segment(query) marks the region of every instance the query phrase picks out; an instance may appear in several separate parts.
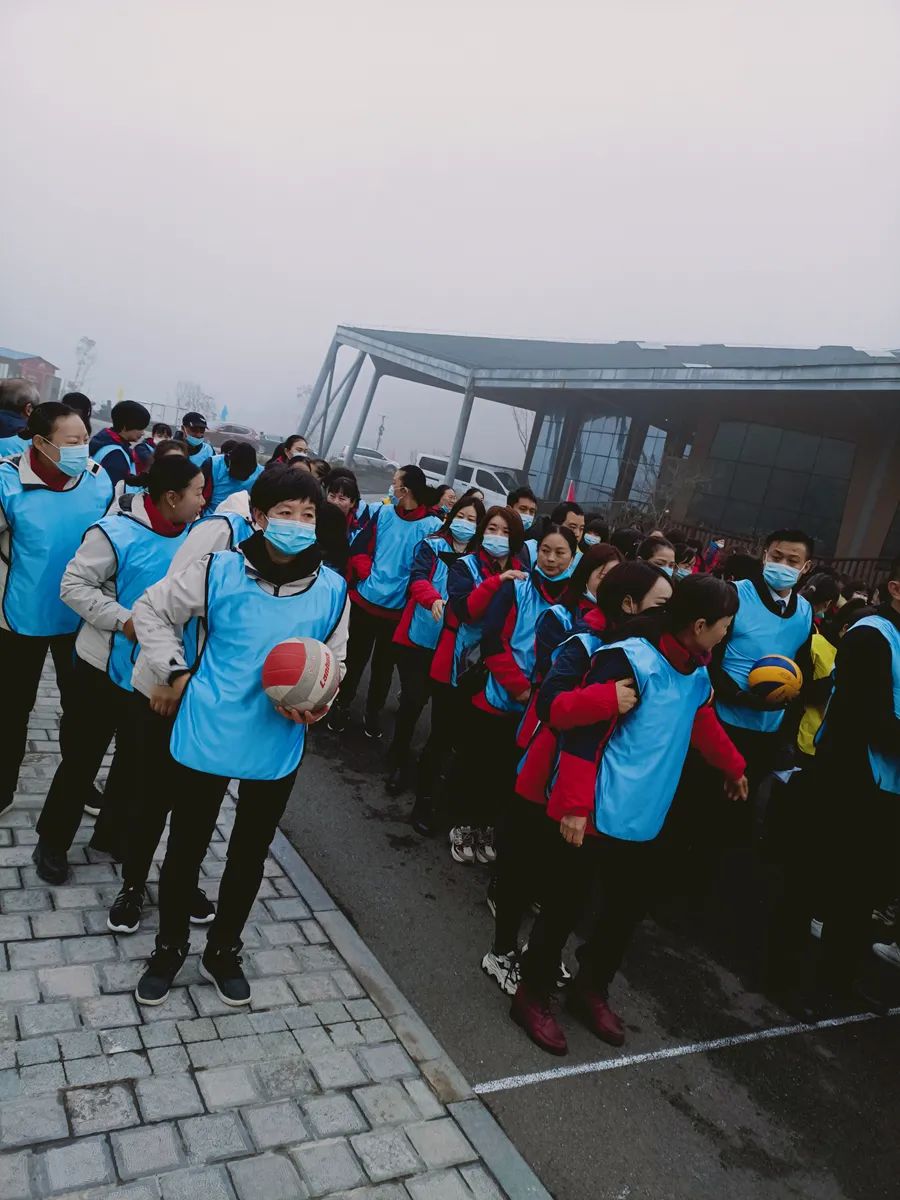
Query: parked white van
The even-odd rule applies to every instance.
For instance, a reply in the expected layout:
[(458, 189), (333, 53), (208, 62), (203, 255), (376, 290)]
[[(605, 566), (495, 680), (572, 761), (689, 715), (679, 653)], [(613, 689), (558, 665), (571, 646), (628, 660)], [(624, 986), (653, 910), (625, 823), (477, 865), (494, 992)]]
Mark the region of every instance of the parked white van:
[[(486, 506), (505, 505), (508, 493), (521, 486), (528, 486), (527, 474), (521, 469), (479, 462), (475, 460), (461, 459), (454, 479), (454, 488), (460, 495), (472, 486), (476, 487), (484, 493)], [(435, 486), (445, 479), (448, 466), (448, 458), (434, 455), (419, 454), (415, 462), (423, 471), (429, 484)]]

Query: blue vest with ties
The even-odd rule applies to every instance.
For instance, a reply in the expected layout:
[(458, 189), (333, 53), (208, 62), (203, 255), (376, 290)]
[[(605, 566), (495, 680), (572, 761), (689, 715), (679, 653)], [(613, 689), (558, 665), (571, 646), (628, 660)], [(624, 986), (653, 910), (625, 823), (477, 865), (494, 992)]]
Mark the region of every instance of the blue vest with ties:
[(31, 443), (17, 434), (2, 438), (0, 438), (0, 458), (13, 456), (23, 453), (30, 448)]
[(98, 449), (96, 453), (91, 456), (95, 463), (102, 464), (104, 460), (114, 453), (120, 455), (125, 459), (127, 466), (127, 470), (129, 474), (134, 473), (136, 469), (133, 457), (129, 451), (121, 443), (111, 442)]
[[(900, 633), (893, 623), (882, 616), (876, 614), (859, 620), (853, 627), (854, 629), (866, 626), (877, 629), (885, 638), (891, 650), (892, 662), (892, 680), (894, 715), (900, 719)], [(894, 748), (893, 753), (870, 746), (867, 751), (875, 782), (880, 789), (887, 792), (900, 795), (900, 746)]]
[(188, 461), (197, 467), (201, 467), (207, 461), (216, 457), (212, 446), (208, 442), (204, 441), (200, 447), (195, 448), (190, 443), (185, 442), (186, 449), (189, 450)]
[(0, 463), (0, 502), (8, 523), (10, 555), (3, 599), (3, 612), (8, 628), (21, 635), (46, 637), (74, 633), (79, 626), (79, 616), (60, 599), (60, 585), (66, 566), (77, 550), (87, 528), (104, 516), (112, 497), (112, 483), (106, 472), (99, 468), (85, 470), (73, 487), (58, 492), (42, 486), (21, 484), (18, 458)]
[(696, 711), (710, 698), (711, 686), (706, 667), (700, 667), (687, 676), (676, 670), (659, 650), (644, 639), (630, 638), (598, 651), (621, 650), (628, 658), (637, 687), (639, 704), (619, 720), (602, 753), (595, 787), (595, 828), (606, 835), (628, 841), (650, 841), (658, 835), (675, 795), (690, 742)]
[[(451, 672), (451, 685), (456, 686), (458, 674), (464, 658), (469, 651), (480, 642), (484, 622), (461, 623), (455, 639)], [(473, 554), (465, 556), (457, 560), (457, 564), (461, 566), (469, 572), (476, 588), (484, 581), (478, 556)]]
[[(428, 649), (434, 649), (437, 645), (442, 624), (434, 619), (430, 610), (416, 603), (408, 630), (409, 639), (416, 645)], [(430, 579), (432, 585), (446, 602), (448, 594), (447, 589), (448, 567), (441, 557), (439, 551), (447, 549), (447, 543), (443, 538), (437, 539), (428, 538), (427, 541), (436, 561), (433, 573)]]
[(327, 641), (339, 623), (346, 600), (346, 584), (336, 573), (322, 566), (312, 586), (302, 593), (276, 595), (266, 591), (248, 574), (242, 553), (227, 551), (211, 554), (207, 578), (206, 640), (197, 666), (185, 690), (172, 731), (170, 747), (176, 761), (195, 770), (236, 779), (271, 780), (287, 777), (301, 762), (306, 730), (278, 713), (262, 688), (261, 672), (264, 660), (272, 647), (289, 638), (306, 637)]
[[(223, 512), (201, 518), (204, 524), (211, 521), (225, 521), (230, 527), (230, 538), (228, 546), (229, 550), (236, 548), (241, 542), (246, 540), (255, 532), (249, 521), (236, 512)], [(199, 618), (193, 616), (184, 627), (182, 638), (186, 661), (190, 666), (195, 662), (198, 656), (199, 634)]]
[[(115, 578), (116, 598), (121, 605), (129, 610), (148, 587), (163, 578), (175, 554), (189, 533), (190, 525), (179, 535), (167, 537), (132, 517), (121, 513), (103, 518), (96, 526), (108, 539), (115, 553), (117, 565)], [(115, 631), (106, 670), (111, 680), (123, 690), (132, 691), (131, 678), (139, 647), (121, 632)]]
[(383, 505), (375, 518), (377, 525), (374, 559), (370, 575), (358, 585), (358, 594), (370, 603), (383, 608), (396, 610), (402, 608), (406, 599), (412, 564), (419, 543), (440, 528), (441, 520), (431, 515), (418, 520), (405, 520), (398, 515), (393, 506)]
[(211, 477), (212, 487), (209, 508), (213, 510), (228, 497), (239, 491), (245, 490), (249, 492), (255, 482), (262, 473), (263, 468), (259, 465), (252, 474), (245, 480), (234, 479), (229, 473), (227, 461), (223, 455), (218, 455), (212, 458), (211, 471)]
[[(752, 581), (744, 579), (735, 583), (740, 603), (722, 660), (722, 668), (744, 691), (748, 690), (748, 675), (759, 658), (771, 655), (780, 655), (793, 659), (809, 638), (812, 627), (812, 611), (807, 599), (797, 596), (795, 614), (787, 618), (774, 614), (762, 601)], [(723, 699), (717, 698), (715, 703), (717, 714), (722, 721), (737, 727), (768, 733), (776, 732), (784, 719), (784, 709), (760, 710), (729, 704)]]
[[(529, 578), (513, 581), (517, 614), (510, 642), (513, 657), (523, 674), (530, 680), (533, 675), (536, 655), (535, 642), (536, 625), (540, 616), (552, 606)], [(523, 713), (526, 705), (513, 699), (505, 688), (489, 672), (484, 696), (492, 707), (503, 712)]]

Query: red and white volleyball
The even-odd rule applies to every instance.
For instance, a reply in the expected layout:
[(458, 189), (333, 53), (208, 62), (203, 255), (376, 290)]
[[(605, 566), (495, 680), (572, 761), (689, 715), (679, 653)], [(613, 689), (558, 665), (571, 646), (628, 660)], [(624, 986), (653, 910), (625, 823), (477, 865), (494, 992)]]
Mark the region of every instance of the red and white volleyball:
[(307, 712), (323, 708), (333, 700), (338, 690), (340, 677), (337, 660), (327, 644), (312, 638), (292, 638), (277, 644), (268, 654), (263, 665), (262, 674), (263, 689), (274, 704), (301, 712)]

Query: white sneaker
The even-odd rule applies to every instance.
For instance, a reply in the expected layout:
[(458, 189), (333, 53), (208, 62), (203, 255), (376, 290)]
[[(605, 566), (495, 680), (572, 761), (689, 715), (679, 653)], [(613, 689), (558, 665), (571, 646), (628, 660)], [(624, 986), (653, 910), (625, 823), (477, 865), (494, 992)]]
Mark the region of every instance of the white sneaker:
[(475, 861), (475, 829), (470, 826), (459, 826), (451, 829), (449, 836), (452, 857), (454, 861), (471, 866)]
[(875, 943), (872, 948), (875, 954), (884, 961), (897, 968), (900, 969), (900, 945), (896, 942), (892, 943)]
[(813, 918), (810, 922), (810, 933), (813, 938), (817, 939), (821, 939), (823, 928), (823, 921)]
[(476, 844), (475, 851), (478, 862), (484, 864), (491, 864), (496, 861), (497, 855), (494, 843), (494, 830), (491, 826), (487, 828), (476, 830)]
[(516, 994), (520, 980), (520, 969), (518, 956), (514, 953), (499, 955), (489, 951), (483, 958), (481, 964), (482, 970), (497, 983), (501, 990), (511, 996)]
[(100, 806), (84, 805), (84, 813), (93, 818), (97, 818), (100, 814), (101, 810)]

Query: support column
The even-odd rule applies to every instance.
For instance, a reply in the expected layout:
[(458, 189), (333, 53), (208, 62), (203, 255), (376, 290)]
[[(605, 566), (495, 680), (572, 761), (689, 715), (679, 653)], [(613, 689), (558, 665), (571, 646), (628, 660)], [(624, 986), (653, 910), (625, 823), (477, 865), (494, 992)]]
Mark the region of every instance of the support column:
[(332, 403), (338, 401), (344, 393), (345, 386), (353, 373), (355, 367), (361, 356), (364, 357), (364, 352), (359, 352), (340, 382), (335, 387), (334, 374), (329, 378), (325, 394), (324, 404), (321, 410), (314, 418), (306, 433), (307, 440), (311, 440), (314, 432), (320, 428), (319, 442), (320, 446), (319, 453), (322, 454), (322, 442)]
[(453, 485), (462, 452), (466, 433), (471, 414), (474, 401), (474, 380), (470, 378), (465, 392), (452, 448), (450, 454), (444, 482)]
[(545, 499), (557, 501), (561, 498), (568, 479), (569, 469), (577, 439), (584, 422), (584, 415), (581, 409), (573, 407), (568, 410), (565, 415), (548, 488), (548, 494)]
[(524, 460), (523, 469), (527, 474), (530, 469), (537, 446), (544, 421), (545, 415), (543, 409), (535, 413)]
[(354, 456), (363, 433), (366, 422), (372, 405), (377, 387), (381, 377), (381, 373), (376, 366), (368, 387), (357, 422), (350, 439), (344, 461), (347, 467), (352, 468), (354, 464)]
[(298, 432), (307, 437), (306, 429), (312, 419), (323, 388), (333, 372), (338, 347), (336, 339), (332, 339), (330, 346), (308, 400), (307, 405), (301, 418), (299, 424)]
[(326, 420), (323, 415), (323, 439), (320, 450), (321, 457), (326, 458), (339, 425), (366, 358), (366, 353), (361, 351), (349, 371), (340, 393), (334, 396), (333, 401), (335, 411), (330, 425), (325, 429)]
[(613, 496), (613, 503), (627, 504), (649, 427), (649, 422), (632, 419), (620, 462), (618, 477)]

